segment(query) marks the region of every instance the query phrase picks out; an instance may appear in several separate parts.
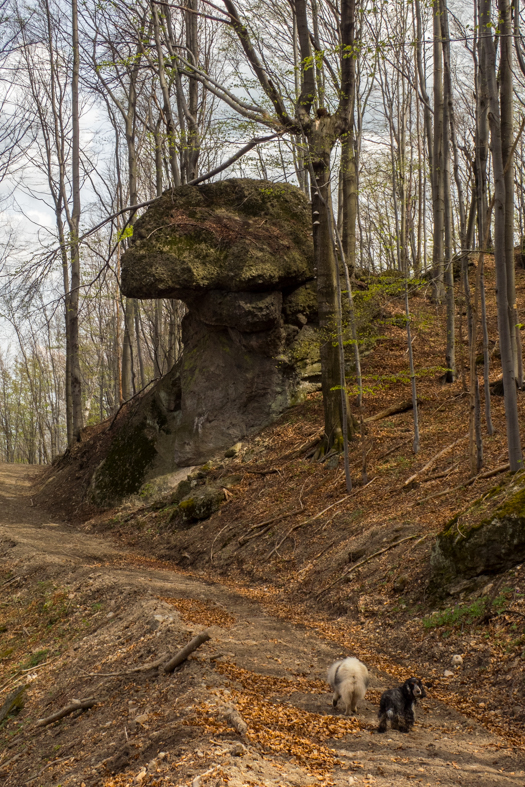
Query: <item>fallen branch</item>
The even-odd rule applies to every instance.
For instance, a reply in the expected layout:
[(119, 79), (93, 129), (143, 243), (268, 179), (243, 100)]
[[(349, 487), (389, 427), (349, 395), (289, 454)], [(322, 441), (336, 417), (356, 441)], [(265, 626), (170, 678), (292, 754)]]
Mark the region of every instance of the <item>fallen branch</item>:
[(66, 756), (49, 762), (40, 770), (38, 774), (34, 776), (27, 780), (24, 784), (27, 785), (39, 779), (42, 774), (49, 768), (66, 761), (71, 759), (71, 754)]
[(387, 457), (403, 446), (412, 441), (412, 437), (408, 438), (408, 439), (401, 442), (397, 444), (386, 452), (382, 454), (376, 459), (376, 463)]
[(510, 464), (506, 463), (495, 468), (489, 471), (486, 471), (475, 476), (460, 485), (447, 489), (416, 501), (413, 505), (420, 505), (429, 500), (444, 496), (445, 495), (465, 488), (473, 484), (478, 480), (487, 479), (510, 469)]
[(420, 476), (432, 467), (440, 458), (446, 454), (462, 441), (466, 439), (469, 435), (466, 435), (459, 438), (449, 445), (442, 449), (436, 454), (418, 471), (414, 474), (403, 484), (403, 488), (405, 488), (415, 481)]
[(197, 649), (204, 643), (211, 639), (210, 635), (206, 632), (202, 632), (195, 637), (170, 660), (164, 666), (164, 672), (168, 673), (173, 672), (173, 670), (187, 659), (189, 655)]
[(404, 402), (392, 405), (389, 407), (372, 416), (364, 419), (364, 423), (368, 423), (381, 420), (389, 416), (405, 412), (413, 408), (413, 404), (412, 400), (406, 400)]
[(469, 485), (475, 481), (479, 479), (483, 479), (492, 477), (496, 475), (509, 470), (510, 468), (510, 463), (505, 463), (489, 471), (484, 472), (479, 474), (469, 481), (468, 481), (466, 485)]
[(168, 654), (164, 654), (153, 662), (147, 663), (141, 666), (126, 671), (107, 673), (98, 672), (92, 673), (83, 673), (87, 676), (92, 677), (117, 677), (130, 675), (148, 671), (152, 669), (160, 667), (165, 661)]
[(280, 476), (280, 471), (276, 468), (271, 467), (273, 468), (267, 469), (260, 469), (245, 470), (245, 473), (248, 474), (266, 475), (271, 474), (279, 474)]
[(51, 715), (36, 722), (35, 727), (41, 727), (46, 726), (71, 714), (77, 710), (83, 710), (91, 708), (100, 701), (96, 698), (89, 698), (81, 700), (74, 700), (68, 705)]
[(460, 463), (458, 461), (456, 464), (452, 465), (448, 468), (446, 470), (423, 479), (421, 483), (429, 483), (446, 477), (459, 467)]
[[(240, 536), (238, 540), (238, 544), (242, 545), (252, 539), (258, 537), (264, 533), (270, 526), (276, 522), (297, 514), (301, 512), (304, 508), (302, 505), (301, 508), (295, 509), (293, 511), (279, 515), (268, 520), (262, 522), (249, 528), (244, 535)], [(251, 536), (249, 534), (261, 528), (265, 528), (260, 532), (258, 532)]]
[(270, 552), (265, 559), (268, 560), (274, 553), (278, 551), (281, 546), (294, 531), (314, 521), (331, 509), (336, 506), (355, 496), (372, 484), (377, 477), (376, 475), (369, 483), (362, 487), (347, 495), (338, 501), (332, 504), (314, 516), (304, 521), (293, 526), (280, 541)]
[(27, 749), (25, 749), (25, 750), (16, 754), (9, 759), (4, 762), (3, 761), (0, 765), (0, 770), (2, 770), (6, 768), (6, 767), (14, 762), (19, 759), (22, 755), (26, 753)]
[[(316, 594), (315, 599), (319, 599), (322, 595), (344, 579), (347, 576), (360, 567), (369, 562), (374, 558), (407, 541), (417, 538), (417, 535), (411, 535), (400, 540), (376, 552), (347, 569), (342, 575), (335, 580), (329, 585), (318, 593)], [(419, 540), (426, 538), (426, 535)]]
[(0, 584), (0, 588), (5, 588), (10, 585), (16, 582), (21, 580), (21, 577), (17, 576), (15, 576), (15, 577), (5, 582), (1, 585)]
[(0, 687), (0, 691), (4, 691), (4, 690), (9, 688), (15, 684), (19, 677), (25, 673), (32, 672), (36, 671), (56, 661), (56, 659), (52, 660), (48, 660), (40, 664), (30, 668), (18, 670), (7, 682)]

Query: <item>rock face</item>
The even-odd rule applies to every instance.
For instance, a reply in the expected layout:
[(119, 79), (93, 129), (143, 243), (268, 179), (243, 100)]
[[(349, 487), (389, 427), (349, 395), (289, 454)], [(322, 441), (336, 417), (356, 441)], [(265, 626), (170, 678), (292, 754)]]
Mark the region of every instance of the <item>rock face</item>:
[(471, 511), (453, 518), (438, 536), (431, 555), (431, 589), (436, 593), (445, 592), (448, 587), (460, 581), (501, 572), (525, 560), (525, 489), (517, 487), (510, 490), (505, 487), (504, 504), (499, 504), (500, 491), (498, 487), (494, 491), (494, 497), (497, 502), (489, 516), (476, 516), (477, 504), (473, 504)]
[[(198, 464), (276, 419), (282, 412), (318, 385), (320, 373), (310, 210), (305, 196), (293, 186), (262, 181), (233, 179), (195, 187), (185, 186), (163, 194), (135, 224), (132, 247), (122, 257), (122, 290), (126, 296), (138, 298), (179, 298), (189, 307), (182, 324), (183, 354), (178, 364), (148, 396), (151, 401), (142, 417), (138, 415), (97, 471), (92, 488), (93, 500), (101, 488), (107, 501), (116, 482), (111, 473), (118, 475), (121, 462), (129, 479), (125, 493), (136, 492), (144, 480), (178, 467)], [(135, 454), (127, 467), (124, 457)], [(131, 443), (141, 448), (135, 452)]]

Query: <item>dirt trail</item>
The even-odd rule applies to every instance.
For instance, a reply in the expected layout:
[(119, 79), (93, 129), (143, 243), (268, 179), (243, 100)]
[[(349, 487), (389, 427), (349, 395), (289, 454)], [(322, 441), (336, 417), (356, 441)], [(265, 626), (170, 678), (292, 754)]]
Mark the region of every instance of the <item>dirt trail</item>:
[[(28, 684), (24, 709), (0, 728), (0, 783), (10, 787), (32, 784), (39, 787), (153, 785), (231, 786), (256, 785), (408, 785), (524, 785), (524, 756), (474, 722), (432, 698), (431, 688), (411, 735), (392, 732), (382, 736), (374, 733), (379, 692), (392, 685), (392, 679), (368, 663), (372, 685), (357, 720), (342, 718), (340, 710), (333, 712), (324, 676), (331, 661), (349, 653), (332, 641), (325, 641), (310, 628), (272, 616), (263, 604), (218, 583), (207, 583), (172, 568), (118, 550), (113, 542), (77, 532), (72, 524), (50, 520), (44, 511), (32, 506), (31, 491), (38, 469), (0, 464), (0, 568), (5, 586), (0, 608), (0, 661), (0, 705), (18, 680)], [(212, 638), (172, 677), (154, 670), (126, 675), (122, 673), (182, 647), (192, 635), (207, 628)], [(65, 705), (73, 698), (91, 696), (101, 699), (93, 709), (36, 731), (33, 722)], [(41, 648), (47, 636), (48, 659), (17, 676), (5, 652), (6, 644), (27, 656)], [(39, 614), (48, 614), (53, 603), (57, 611), (43, 633), (29, 615), (43, 587), (48, 594)], [(233, 704), (248, 723), (248, 733), (241, 738), (224, 719), (225, 709)]]

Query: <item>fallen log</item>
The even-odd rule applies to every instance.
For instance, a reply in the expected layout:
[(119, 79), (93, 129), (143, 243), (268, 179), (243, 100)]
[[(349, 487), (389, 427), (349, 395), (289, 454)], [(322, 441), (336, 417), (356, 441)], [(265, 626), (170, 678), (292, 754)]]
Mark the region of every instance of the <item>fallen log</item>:
[(428, 470), (442, 457), (468, 437), (468, 435), (464, 435), (456, 440), (454, 442), (442, 449), (436, 454), (418, 471), (407, 479), (403, 484), (403, 488), (405, 488), (415, 481), (420, 476)]
[(173, 670), (187, 659), (189, 655), (197, 649), (204, 643), (211, 639), (210, 635), (206, 632), (202, 632), (195, 637), (170, 660), (163, 667), (164, 672), (168, 673), (173, 672)]
[(100, 701), (96, 698), (88, 698), (81, 700), (75, 699), (68, 705), (51, 715), (36, 722), (35, 727), (41, 727), (46, 726), (71, 714), (77, 710), (83, 710), (91, 708)]
[(381, 420), (392, 415), (399, 414), (405, 412), (413, 408), (413, 403), (411, 399), (403, 402), (392, 405), (385, 409), (374, 415), (364, 419), (364, 423), (368, 423)]

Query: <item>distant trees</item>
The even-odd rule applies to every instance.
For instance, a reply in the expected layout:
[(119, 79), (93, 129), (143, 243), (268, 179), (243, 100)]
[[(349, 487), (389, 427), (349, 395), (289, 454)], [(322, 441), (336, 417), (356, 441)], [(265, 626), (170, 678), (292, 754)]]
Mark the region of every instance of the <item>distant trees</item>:
[[(511, 468), (522, 466), (515, 381), (523, 385), (519, 320), (515, 304), (514, 249), (525, 233), (523, 195), (518, 191), (516, 212), (514, 189), (522, 174), (524, 144), (514, 117), (525, 99), (525, 62), (521, 34), (521, 5), (504, 0), (477, 0), (473, 8), (450, 9), (445, 1), (395, 0), (386, 6), (367, 0), (223, 0), (213, 4), (203, 0), (117, 0), (111, 3), (44, 0), (38, 7), (21, 0), (0, 0), (0, 192), (14, 229), (6, 225), (1, 252), (0, 311), (8, 321), (10, 350), (2, 349), (3, 401), (12, 403), (0, 422), (5, 456), (36, 456), (43, 461), (76, 439), (82, 426), (107, 416), (175, 362), (182, 349), (180, 327), (185, 308), (177, 301), (139, 302), (122, 298), (118, 286), (120, 258), (142, 205), (168, 188), (212, 177), (248, 175), (295, 182), (311, 199), (321, 334), (325, 436), (318, 455), (338, 449), (354, 429), (346, 388), (347, 366), (353, 343), (351, 326), (343, 325), (344, 257), (350, 273), (393, 271), (428, 282), (447, 333), (443, 353), (445, 379), (451, 383), (458, 373), (455, 319), (465, 304), (470, 364), (472, 469), (482, 465), (482, 431), (491, 432), (488, 335), (486, 327), (483, 256), (494, 250), (498, 280), (498, 318)], [(16, 413), (28, 401), (48, 414), (30, 428)], [(476, 358), (481, 340), (484, 354), (485, 425), (482, 420)], [(23, 422), (25, 439), (41, 447), (12, 454)], [(479, 275), (469, 283), (467, 255), (479, 254)], [(461, 269), (462, 305), (454, 301), (454, 266)], [(34, 341), (36, 327), (54, 339)], [(30, 398), (13, 399), (24, 384)]]

